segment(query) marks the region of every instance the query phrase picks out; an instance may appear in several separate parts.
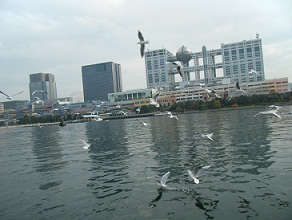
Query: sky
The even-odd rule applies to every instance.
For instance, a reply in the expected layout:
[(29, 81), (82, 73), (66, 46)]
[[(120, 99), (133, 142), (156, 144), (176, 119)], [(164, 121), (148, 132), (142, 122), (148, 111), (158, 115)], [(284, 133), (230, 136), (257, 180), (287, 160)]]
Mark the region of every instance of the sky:
[[(24, 91), (13, 99), (29, 100), (29, 74), (42, 72), (54, 74), (57, 87), (58, 97), (67, 97), (79, 91), (83, 91), (81, 67), (85, 65), (107, 62), (121, 63), (123, 90), (146, 88), (145, 61), (140, 55), (140, 48), (138, 44), (138, 29), (142, 32), (145, 39), (150, 41), (145, 50), (154, 50), (164, 48), (175, 54), (178, 48), (184, 45), (194, 52), (200, 52), (204, 44), (209, 49), (219, 49), (222, 43), (239, 42), (243, 40), (255, 39), (257, 32), (262, 40), (265, 73), (266, 79), (286, 77), (292, 82), (292, 0), (192, 0), (78, 0), (0, 0), (0, 90), (9, 95)], [(0, 101), (6, 101), (5, 96), (0, 94)]]

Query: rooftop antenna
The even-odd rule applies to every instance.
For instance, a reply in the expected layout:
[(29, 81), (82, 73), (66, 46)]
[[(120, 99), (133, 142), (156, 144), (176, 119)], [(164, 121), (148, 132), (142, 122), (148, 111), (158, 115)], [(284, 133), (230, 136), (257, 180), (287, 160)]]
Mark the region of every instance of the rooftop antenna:
[(259, 34), (257, 32), (256, 34), (256, 39), (260, 38), (259, 37)]

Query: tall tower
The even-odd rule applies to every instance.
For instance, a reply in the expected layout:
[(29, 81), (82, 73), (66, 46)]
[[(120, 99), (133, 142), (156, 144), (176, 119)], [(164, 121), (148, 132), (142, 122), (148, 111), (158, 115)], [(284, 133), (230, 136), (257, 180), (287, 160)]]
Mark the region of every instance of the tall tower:
[[(42, 100), (48, 100), (57, 99), (57, 92), (56, 83), (54, 77), (54, 75), (50, 73), (36, 73), (34, 74), (30, 74), (30, 81), (29, 85), (30, 93), (30, 101), (32, 102), (35, 100), (34, 97), (37, 97), (41, 99)], [(39, 91), (33, 95), (31, 94), (35, 91)], [(42, 91), (44, 92), (39, 92)]]
[(190, 75), (189, 71), (184, 71), (184, 69), (186, 70), (189, 65), (189, 61), (191, 60), (192, 56), (191, 57), (192, 51), (190, 49), (184, 46), (182, 46), (177, 50), (176, 55), (177, 60), (181, 62), (183, 67), (182, 68), (181, 73), (182, 71), (182, 81), (189, 81), (190, 79)]
[(122, 92), (122, 79), (121, 68), (120, 64), (115, 63), (111, 62), (105, 62), (107, 63), (94, 64), (90, 65), (82, 66), (82, 79), (83, 85), (84, 101), (95, 100), (108, 100), (108, 93)]
[(145, 52), (145, 66), (146, 72), (147, 88), (153, 88), (166, 86), (170, 84), (174, 83), (174, 75), (170, 74), (168, 74), (169, 70), (169, 65), (173, 66), (172, 65), (167, 63), (168, 58), (173, 56), (168, 50), (164, 49), (160, 49), (156, 50), (150, 51)]

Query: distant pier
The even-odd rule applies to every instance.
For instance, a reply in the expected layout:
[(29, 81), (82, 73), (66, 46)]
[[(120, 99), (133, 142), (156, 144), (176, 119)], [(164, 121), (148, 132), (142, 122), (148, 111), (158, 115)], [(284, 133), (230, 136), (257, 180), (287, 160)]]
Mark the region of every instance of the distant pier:
[(153, 113), (148, 113), (146, 114), (138, 114), (122, 115), (114, 115), (108, 116), (103, 118), (103, 120), (107, 120), (122, 119), (134, 118), (147, 117), (151, 117), (156, 115)]

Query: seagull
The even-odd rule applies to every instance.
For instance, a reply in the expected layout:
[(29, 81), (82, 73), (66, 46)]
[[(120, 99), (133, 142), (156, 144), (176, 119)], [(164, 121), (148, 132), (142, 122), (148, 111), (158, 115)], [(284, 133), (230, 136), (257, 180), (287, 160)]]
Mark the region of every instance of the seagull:
[(199, 169), (194, 173), (192, 171), (188, 170), (187, 171), (189, 175), (192, 179), (194, 182), (194, 183), (199, 184), (199, 182), (200, 182), (198, 178), (202, 171), (210, 168), (211, 166), (209, 165), (207, 166), (205, 166)]
[(277, 111), (279, 110), (275, 109), (273, 110), (269, 110), (260, 112), (253, 116), (255, 117), (260, 114), (266, 115), (270, 114), (275, 116), (279, 118), (281, 118), (281, 116), (277, 114)]
[(177, 70), (181, 77), (182, 77), (181, 68), (182, 67), (178, 64), (174, 62), (172, 63), (177, 69)]
[(236, 82), (236, 87), (237, 91), (240, 91), (244, 93), (244, 90), (240, 87), (239, 82)]
[(44, 102), (38, 97), (33, 97), (36, 99), (35, 103), (38, 104), (42, 104), (40, 103), (44, 104)]
[(138, 37), (140, 41), (136, 44), (140, 44), (140, 48), (141, 58), (143, 58), (144, 54), (145, 47), (146, 46), (144, 45), (149, 43), (149, 40), (147, 40), (145, 41), (143, 36), (141, 32), (138, 30)]
[[(166, 172), (168, 173), (164, 174), (160, 180), (158, 180), (154, 178), (159, 186), (162, 188), (167, 188), (166, 182), (168, 177), (170, 173), (171, 172)], [(149, 179), (154, 177), (148, 177), (148, 179)]]
[(160, 106), (158, 102), (157, 104), (157, 97), (159, 96), (160, 92), (158, 92), (158, 93), (153, 96), (155, 97), (152, 97), (152, 102), (150, 104), (155, 106), (158, 107)]
[(275, 108), (277, 110), (281, 109), (282, 107), (275, 105), (270, 105), (269, 108)]
[(42, 128), (43, 126), (42, 127), (40, 123), (38, 123), (39, 128)]
[(139, 106), (136, 110), (137, 113), (139, 114), (141, 110)]
[(201, 134), (202, 137), (207, 138), (212, 141), (214, 140), (212, 138), (213, 134), (214, 133), (209, 133), (211, 134), (208, 134), (204, 135), (206, 134)]
[(80, 139), (80, 140), (84, 146), (82, 147), (85, 149), (89, 149), (91, 145), (92, 144), (89, 144), (85, 141), (82, 139)]
[(171, 112), (168, 112), (168, 116), (169, 114), (168, 118), (174, 118), (178, 120), (178, 117), (174, 115), (173, 116)]
[(0, 92), (1, 93), (6, 96), (7, 99), (11, 100), (13, 96), (15, 96), (22, 93), (23, 92), (25, 91), (22, 91), (11, 96), (8, 95), (1, 91)]
[(258, 75), (259, 73), (256, 71), (252, 69), (249, 71), (249, 74), (254, 74)]
[(36, 93), (44, 93), (48, 94), (48, 93), (42, 90), (36, 90), (34, 91), (33, 91), (32, 95), (34, 95)]
[(205, 92), (210, 96), (218, 98), (221, 98), (220, 94), (219, 96), (218, 94), (215, 90), (211, 89), (213, 90), (205, 89)]
[(146, 123), (138, 119), (135, 119), (140, 122), (145, 126), (148, 126), (149, 124), (150, 123)]

